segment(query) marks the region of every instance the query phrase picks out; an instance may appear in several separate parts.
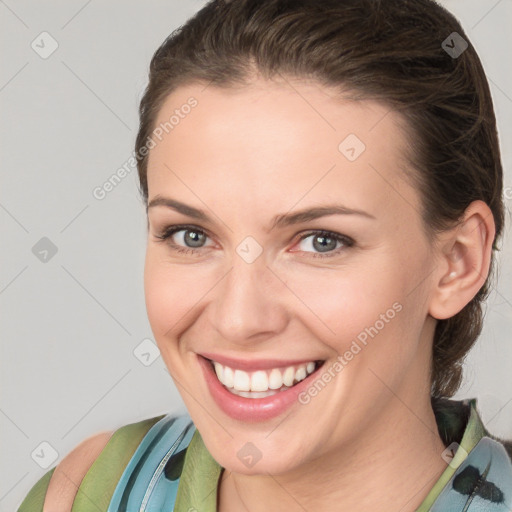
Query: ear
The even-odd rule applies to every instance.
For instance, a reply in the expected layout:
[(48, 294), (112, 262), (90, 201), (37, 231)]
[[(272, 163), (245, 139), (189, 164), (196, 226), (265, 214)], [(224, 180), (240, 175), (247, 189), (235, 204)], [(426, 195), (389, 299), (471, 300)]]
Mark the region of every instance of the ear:
[(492, 252), (492, 246), (495, 235), (495, 224), (491, 210), (485, 202), (478, 200), (471, 203), (466, 210), (462, 222), (454, 228), (439, 235), (437, 247), (437, 262), (429, 308), (429, 314), (433, 317), (440, 320), (452, 317), (464, 308), (473, 298), (484, 284), (488, 275)]

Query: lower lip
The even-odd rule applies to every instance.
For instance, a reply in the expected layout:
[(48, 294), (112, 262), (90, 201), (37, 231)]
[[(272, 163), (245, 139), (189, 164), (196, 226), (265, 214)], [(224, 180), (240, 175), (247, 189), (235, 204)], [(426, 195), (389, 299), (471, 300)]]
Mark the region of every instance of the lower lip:
[(289, 408), (294, 403), (298, 403), (298, 395), (309, 387), (312, 379), (316, 375), (318, 368), (311, 374), (303, 380), (294, 386), (286, 390), (264, 398), (248, 398), (236, 395), (228, 391), (220, 382), (215, 374), (210, 361), (201, 356), (198, 356), (199, 362), (212, 397), (221, 410), (232, 418), (246, 422), (255, 422), (268, 420), (281, 414)]

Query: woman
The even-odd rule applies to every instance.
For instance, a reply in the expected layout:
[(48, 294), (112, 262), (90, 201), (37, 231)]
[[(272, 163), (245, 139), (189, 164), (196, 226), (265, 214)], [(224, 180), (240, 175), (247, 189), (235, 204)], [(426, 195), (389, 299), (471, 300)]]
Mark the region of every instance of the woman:
[(148, 86), (140, 105), (140, 127), (136, 143), (141, 191), (148, 213), (145, 289), (148, 316), (162, 356), (191, 416), (159, 416), (86, 440), (35, 485), (19, 510), (162, 510), (218, 512), (274, 510), (509, 511), (512, 507), (512, 446), (484, 429), (474, 400), (449, 400), (460, 386), (463, 360), (482, 329), (482, 303), (489, 291), (495, 251), (503, 229), (502, 174), (495, 118), (488, 85), (479, 58), (456, 19), (431, 0), (294, 0), (211, 1), (160, 46), (152, 59)]

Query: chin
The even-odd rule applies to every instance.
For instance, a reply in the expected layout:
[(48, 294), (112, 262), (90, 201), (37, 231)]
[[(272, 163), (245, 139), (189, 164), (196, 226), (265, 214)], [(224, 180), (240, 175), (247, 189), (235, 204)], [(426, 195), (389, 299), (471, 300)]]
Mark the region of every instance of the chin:
[[(255, 440), (250, 442), (251, 437), (243, 434), (230, 440), (229, 444), (217, 443), (213, 440), (213, 444), (209, 443), (207, 439), (203, 439), (210, 453), (221, 466), (233, 472), (246, 475), (277, 475), (288, 472), (296, 468), (304, 462), (304, 455), (301, 449), (286, 444), (286, 440), (276, 437), (273, 443)], [(284, 445), (288, 448), (290, 452), (283, 452)]]

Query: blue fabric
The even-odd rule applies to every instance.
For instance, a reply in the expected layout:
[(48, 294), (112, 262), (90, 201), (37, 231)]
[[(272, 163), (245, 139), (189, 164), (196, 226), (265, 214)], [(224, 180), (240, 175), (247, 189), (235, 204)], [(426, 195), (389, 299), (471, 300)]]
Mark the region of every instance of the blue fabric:
[(166, 475), (164, 469), (182, 465), (184, 453), (195, 431), (195, 427), (188, 415), (177, 417), (167, 415), (151, 427), (136, 450), (124, 471), (114, 492), (107, 512), (158, 512), (163, 511), (170, 512), (170, 506), (175, 502), (179, 481), (180, 470), (175, 474)]
[(503, 445), (488, 437), (483, 437), (477, 444), (458, 468), (449, 482), (441, 492), (431, 508), (431, 512), (512, 512), (512, 466), (511, 461)]

